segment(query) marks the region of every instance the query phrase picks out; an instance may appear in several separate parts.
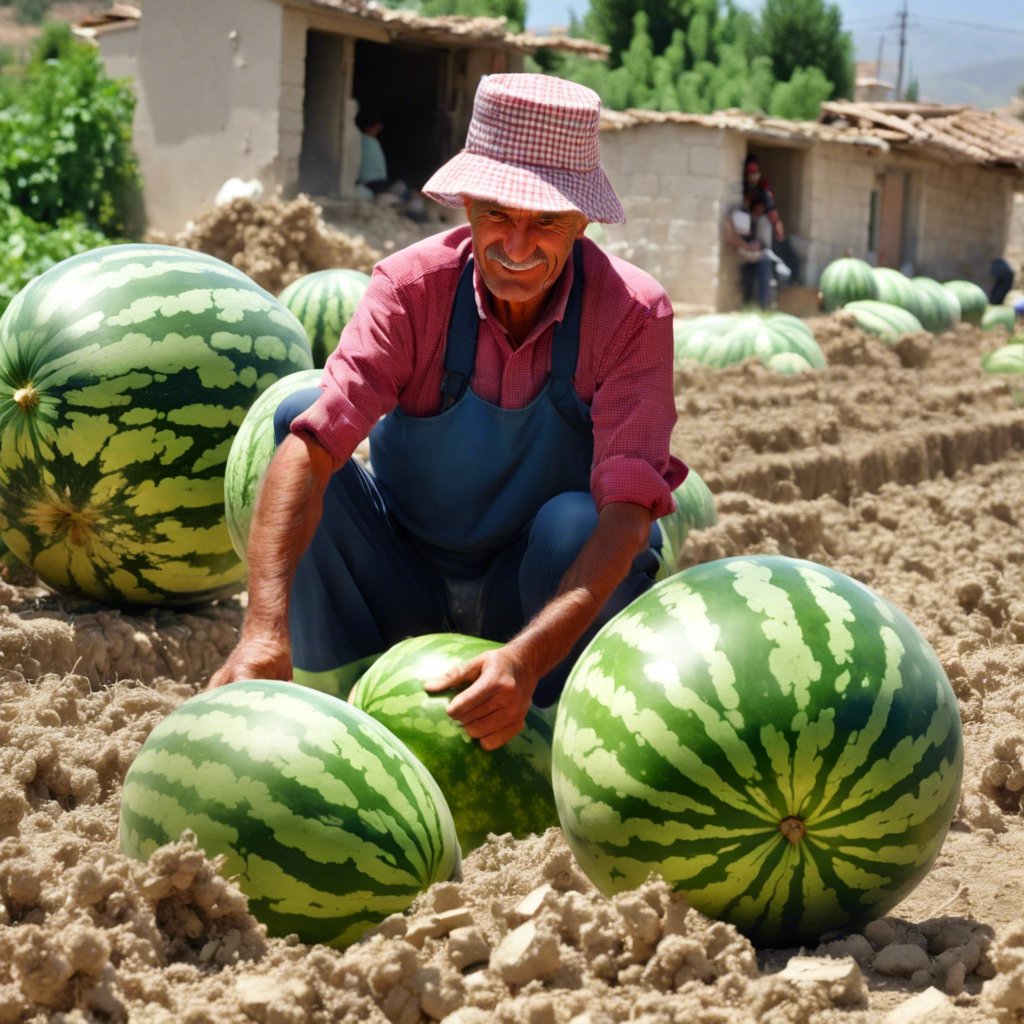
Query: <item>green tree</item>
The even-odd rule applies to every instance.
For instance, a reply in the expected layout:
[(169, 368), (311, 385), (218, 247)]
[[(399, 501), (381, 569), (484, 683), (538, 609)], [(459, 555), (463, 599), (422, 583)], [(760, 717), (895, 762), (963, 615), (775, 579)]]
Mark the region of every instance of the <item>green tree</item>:
[(35, 220), (55, 224), (73, 214), (82, 217), (88, 225), (111, 234), (123, 234), (137, 195), (139, 170), (130, 142), (135, 99), (128, 82), (108, 79), (96, 49), (73, 40), (67, 25), (44, 33), (30, 62), (20, 70), (0, 100), (0, 173), (9, 201)]
[(818, 69), (831, 84), (832, 92), (827, 98), (852, 97), (854, 82), (853, 45), (851, 35), (842, 29), (841, 13), (837, 5), (818, 0), (765, 0), (760, 23), (762, 50), (771, 58), (773, 74), (780, 83), (790, 82), (798, 69)]
[(796, 69), (789, 81), (776, 83), (772, 90), (768, 112), (775, 117), (797, 120), (816, 120), (818, 115), (821, 103), (827, 100), (833, 93), (833, 86), (818, 67)]
[(902, 99), (907, 102), (919, 102), (920, 86), (919, 81), (916, 76), (912, 76), (905, 90)]

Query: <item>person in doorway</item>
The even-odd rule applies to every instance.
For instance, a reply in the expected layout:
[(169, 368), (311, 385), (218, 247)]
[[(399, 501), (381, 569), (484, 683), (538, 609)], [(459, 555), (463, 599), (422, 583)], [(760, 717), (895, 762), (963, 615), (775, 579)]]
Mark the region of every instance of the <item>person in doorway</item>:
[(758, 305), (763, 309), (770, 308), (773, 267), (772, 250), (773, 229), (767, 214), (765, 199), (758, 193), (753, 193), (750, 199), (732, 208), (726, 220), (726, 242), (737, 250), (739, 258), (742, 301), (745, 306), (754, 300), (755, 292)]
[[(363, 666), (405, 636), (452, 630), (505, 642), (428, 685), (432, 693), (466, 685), (449, 703), (449, 714), (488, 750), (518, 734), (531, 703), (544, 707), (556, 701), (575, 657), (600, 626), (653, 584), (662, 538), (656, 520), (673, 509), (672, 491), (685, 479), (686, 467), (668, 451), (676, 415), (672, 378), (672, 307), (664, 291), (649, 275), (604, 251), (583, 235), (589, 221), (624, 222), (624, 211), (600, 165), (598, 95), (582, 86), (542, 74), (497, 74), (481, 79), (464, 150), (432, 175), (422, 191), (443, 204), (465, 208), (468, 224), (415, 244), (381, 261), (317, 388), (285, 398), (274, 417), (278, 446), (256, 503), (249, 545), (249, 605), (239, 642), (209, 686), (246, 678), (306, 679), (344, 691)], [(373, 476), (349, 457), (369, 432)]]
[(767, 218), (770, 223), (775, 241), (782, 242), (786, 240), (786, 232), (777, 208), (774, 190), (762, 173), (757, 155), (750, 152), (745, 159), (743, 170), (743, 193), (748, 209), (757, 198), (763, 201)]
[(369, 190), (375, 196), (391, 189), (393, 185), (389, 178), (386, 157), (379, 137), (383, 129), (383, 121), (378, 113), (370, 109), (360, 109), (355, 118), (356, 125), (360, 132), (361, 150), (360, 162), (356, 178), (357, 184)]

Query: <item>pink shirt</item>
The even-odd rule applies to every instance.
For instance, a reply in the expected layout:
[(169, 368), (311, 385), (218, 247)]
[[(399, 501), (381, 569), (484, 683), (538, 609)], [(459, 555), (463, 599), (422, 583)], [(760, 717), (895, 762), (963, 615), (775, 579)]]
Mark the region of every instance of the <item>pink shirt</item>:
[[(669, 453), (669, 438), (676, 421), (673, 382), (672, 307), (665, 293), (652, 277), (584, 239), (584, 292), (579, 354), (573, 384), (580, 399), (591, 406), (595, 445), (590, 487), (598, 509), (611, 502), (628, 502), (648, 507), (656, 518), (673, 510), (671, 491), (685, 479), (687, 468)], [(321, 398), (291, 423), (292, 432), (309, 432), (338, 460), (346, 460), (380, 417), (399, 405), (408, 416), (425, 417), (438, 414), (447, 330), (457, 282), (471, 254), (470, 228), (463, 226), (417, 243), (381, 261), (375, 268), (370, 285), (323, 371)], [(504, 408), (523, 408), (542, 390), (549, 374), (554, 324), (563, 317), (573, 274), (571, 258), (554, 288), (545, 313), (534, 330), (517, 349), (493, 313), (477, 272), (475, 281), (480, 322), (475, 370), (470, 385), (478, 397)]]

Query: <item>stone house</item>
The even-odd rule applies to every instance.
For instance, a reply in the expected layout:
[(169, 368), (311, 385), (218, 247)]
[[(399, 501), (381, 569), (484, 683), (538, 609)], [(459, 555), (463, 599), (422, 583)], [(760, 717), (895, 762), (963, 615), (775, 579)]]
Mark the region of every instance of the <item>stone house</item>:
[[(551, 44), (600, 57), (605, 48), (581, 40), (549, 39), (506, 33), (503, 19), (428, 18), (361, 0), (145, 0), (145, 13), (121, 3), (75, 27), (78, 34), (97, 42), (109, 73), (134, 78), (138, 99), (134, 138), (143, 173), (146, 216), (152, 228), (179, 230), (229, 177), (259, 178), (267, 188), (345, 198), (352, 193), (360, 148), (354, 117), (359, 102), (382, 113), (390, 173), (416, 186), (462, 145), (480, 75), (522, 69), (525, 54)], [(845, 253), (943, 279), (963, 277), (986, 284), (988, 265), (1006, 248), (1014, 193), (1024, 189), (1024, 123), (968, 108), (917, 103), (824, 103), (818, 122), (795, 122), (729, 111), (706, 115), (646, 111), (606, 112), (602, 127), (603, 163), (626, 208), (629, 224), (607, 227), (608, 246), (657, 276), (679, 308), (728, 309), (738, 305), (736, 253), (722, 240), (726, 212), (739, 198), (744, 155), (756, 151), (801, 262), (802, 280), (812, 292), (824, 265)]]
[(362, 0), (146, 0), (144, 10), (116, 2), (110, 9), (76, 24), (75, 33), (99, 46), (108, 74), (133, 78), (138, 99), (133, 134), (143, 177), (146, 220), (151, 228), (178, 231), (229, 177), (258, 178), (266, 188), (344, 198), (353, 194), (360, 147), (354, 116), (360, 104), (381, 114), (390, 175), (416, 185), (462, 146), (478, 81), (483, 74), (522, 70), (524, 56), (542, 45), (602, 56), (607, 49), (584, 41), (508, 33), (503, 18), (425, 17)]
[(724, 242), (723, 224), (729, 208), (740, 200), (743, 157), (756, 151), (764, 174), (776, 193), (780, 213), (801, 262), (801, 279), (812, 291), (824, 266), (837, 257), (849, 255), (941, 279), (967, 278), (987, 287), (989, 262), (1007, 248), (1015, 192), (1024, 189), (1024, 124), (970, 108), (901, 103), (873, 104), (824, 103), (819, 122), (792, 122), (729, 111), (706, 115), (636, 111), (604, 113), (602, 140), (603, 162), (628, 211), (629, 224), (607, 227), (608, 247), (646, 268), (662, 282), (678, 307), (699, 310), (736, 308), (738, 301), (736, 253)]

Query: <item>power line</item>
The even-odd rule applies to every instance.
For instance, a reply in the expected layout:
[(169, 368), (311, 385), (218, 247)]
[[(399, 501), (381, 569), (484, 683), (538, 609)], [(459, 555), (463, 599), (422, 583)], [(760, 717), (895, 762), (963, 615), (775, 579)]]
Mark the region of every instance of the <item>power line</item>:
[(1003, 34), (1020, 35), (1024, 36), (1024, 29), (1018, 29), (1005, 26), (988, 25), (984, 24), (924, 15), (917, 15), (913, 17), (928, 21), (935, 22), (952, 26), (971, 28), (976, 30), (996, 32)]

